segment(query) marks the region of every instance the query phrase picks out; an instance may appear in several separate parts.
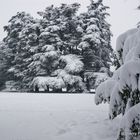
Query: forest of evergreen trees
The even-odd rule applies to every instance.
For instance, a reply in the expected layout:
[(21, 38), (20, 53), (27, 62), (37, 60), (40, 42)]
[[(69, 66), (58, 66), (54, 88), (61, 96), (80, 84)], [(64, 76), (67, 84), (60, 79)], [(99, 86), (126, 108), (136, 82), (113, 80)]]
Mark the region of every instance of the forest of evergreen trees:
[(99, 72), (103, 71), (110, 75), (110, 67), (112, 64), (112, 60), (114, 56), (113, 51), (111, 47), (111, 38), (112, 34), (110, 30), (110, 25), (107, 21), (107, 18), (109, 15), (107, 11), (108, 7), (103, 4), (102, 0), (98, 0), (97, 2), (92, 1), (84, 13), (78, 14), (78, 9), (80, 8), (80, 4), (76, 3), (70, 4), (71, 5), (63, 4), (59, 7), (51, 6), (47, 7), (44, 11), (39, 11), (38, 14), (41, 18), (34, 18), (29, 14), (25, 12), (20, 12), (18, 13), (10, 19), (8, 25), (5, 26), (4, 29), (7, 35), (3, 40), (0, 45), (0, 65), (1, 63), (0, 72), (0, 79), (1, 77), (0, 86), (2, 90), (5, 86), (6, 81), (13, 81), (13, 85), (17, 90), (28, 91), (39, 91), (39, 88), (43, 88), (47, 93), (51, 87), (54, 92), (61, 92), (62, 88), (66, 88), (68, 92), (86, 92), (90, 90), (90, 86), (89, 85), (91, 80), (95, 79), (94, 72)]

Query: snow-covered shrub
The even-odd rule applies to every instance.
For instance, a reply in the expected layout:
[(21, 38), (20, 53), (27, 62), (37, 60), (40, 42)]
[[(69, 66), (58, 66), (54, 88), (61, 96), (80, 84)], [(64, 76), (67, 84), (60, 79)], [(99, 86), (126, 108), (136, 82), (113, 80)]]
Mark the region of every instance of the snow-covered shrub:
[(116, 49), (117, 50), (121, 66), (118, 70), (116, 70), (111, 78), (104, 82), (100, 85), (99, 86), (96, 91), (95, 102), (97, 104), (108, 101), (109, 105), (109, 113), (110, 119), (114, 119), (116, 117), (120, 114), (122, 114), (123, 115), (120, 128), (118, 135), (118, 139), (116, 140), (135, 140), (135, 139), (140, 137), (140, 112), (139, 114), (140, 106), (140, 55), (140, 39), (139, 41), (140, 35), (140, 29), (138, 28), (139, 29), (134, 29), (130, 30), (119, 36), (117, 40), (117, 44)]
[(67, 71), (69, 73), (75, 74), (76, 73), (80, 73), (83, 69), (84, 65), (81, 60), (78, 56), (73, 54), (68, 54), (70, 55), (63, 55), (60, 57), (60, 61), (63, 63), (65, 63), (65, 68), (64, 66), (65, 71)]
[(37, 77), (33, 79), (32, 84), (32, 85), (35, 90), (36, 85), (39, 89), (43, 88), (41, 89), (48, 90), (48, 88), (51, 88), (55, 90), (56, 89), (61, 89), (65, 87), (65, 84), (62, 78), (54, 77), (47, 77), (41, 76), (43, 77), (39, 76), (41, 77)]

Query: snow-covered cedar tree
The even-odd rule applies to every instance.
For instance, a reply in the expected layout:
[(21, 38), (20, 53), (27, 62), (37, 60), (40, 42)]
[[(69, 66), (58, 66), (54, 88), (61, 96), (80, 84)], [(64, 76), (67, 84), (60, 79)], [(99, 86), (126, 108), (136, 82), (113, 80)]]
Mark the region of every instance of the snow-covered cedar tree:
[(96, 91), (95, 102), (96, 104), (100, 104), (104, 101), (109, 103), (109, 113), (110, 119), (114, 119), (116, 117), (120, 114), (124, 115), (123, 116), (120, 125), (120, 127), (117, 140), (132, 140), (139, 139), (140, 137), (140, 111), (139, 113), (140, 107), (140, 40), (139, 42), (140, 34), (140, 29), (136, 28), (128, 31), (119, 36), (117, 40), (117, 44), (116, 48), (118, 55), (118, 59), (120, 60), (120, 64), (121, 66), (116, 70), (111, 78), (99, 85)]
[[(79, 34), (76, 28), (77, 28), (77, 24), (76, 13), (79, 7), (79, 4), (75, 3), (70, 5), (64, 4), (63, 3), (60, 7), (56, 7), (52, 6), (46, 8), (44, 12), (38, 12), (38, 13), (42, 18), (40, 21), (41, 28), (40, 30), (41, 32), (39, 38), (40, 45), (39, 43), (40, 48), (43, 48), (41, 56), (41, 68), (43, 68), (46, 73), (46, 74), (40, 76), (55, 77), (57, 78), (54, 80), (57, 80), (58, 75), (56, 74), (57, 75), (53, 74), (57, 72), (54, 71), (59, 71), (60, 69), (66, 72), (69, 76), (69, 80), (67, 80), (67, 81), (63, 79), (68, 92), (76, 92), (85, 91), (84, 88), (85, 90), (84, 84), (82, 80), (83, 64), (80, 59), (77, 52), (76, 52), (78, 41), (79, 41), (78, 36)], [(48, 50), (48, 46), (53, 46), (53, 51), (51, 47), (50, 49), (52, 50)], [(47, 49), (45, 48), (47, 45)]]
[[(56, 68), (58, 64), (59, 52), (57, 48), (55, 47), (57, 43), (59, 40), (57, 36), (54, 31), (49, 30), (54, 28), (50, 26), (48, 26), (48, 28), (43, 29), (43, 27), (42, 23), (39, 19), (35, 19), (28, 14), (27, 14), (23, 12), (21, 13), (17, 13), (17, 15), (13, 17), (12, 18), (9, 22), (9, 26), (5, 26), (5, 30), (7, 31), (7, 35), (4, 41), (7, 46), (7, 47), (11, 52), (11, 56), (12, 56), (10, 61), (11, 63), (9, 69), (9, 73), (13, 72), (14, 77), (13, 80), (16, 80), (18, 88), (24, 90), (32, 90), (32, 81), (35, 77), (40, 76), (51, 76), (51, 72), (56, 69)], [(16, 28), (16, 27), (20, 28), (17, 31), (15, 37), (11, 36), (11, 34)], [(16, 25), (17, 23), (18, 21), (18, 26)], [(48, 30), (48, 35), (47, 33)]]
[[(66, 5), (68, 4), (63, 4), (59, 7), (54, 7), (53, 5), (51, 6), (46, 8), (45, 11), (41, 12), (38, 12), (38, 13), (42, 18), (41, 23), (44, 29), (45, 29), (43, 33), (40, 35), (46, 39), (47, 43), (47, 44), (53, 41), (55, 42), (55, 47), (56, 47), (60, 50), (62, 54), (66, 55), (67, 54), (76, 54), (77, 49), (77, 45), (79, 42), (79, 33), (77, 30), (77, 22), (78, 22), (76, 14), (78, 10), (80, 5), (77, 3), (73, 3), (75, 4)], [(48, 39), (48, 36), (53, 36), (53, 40)], [(57, 44), (56, 42), (57, 40)]]
[(41, 22), (42, 28), (43, 26), (43, 32), (41, 33), (42, 39), (43, 37), (45, 41), (41, 41), (46, 43), (50, 44), (48, 36), (54, 36), (54, 41), (53, 45), (64, 55), (71, 54), (81, 55), (83, 57), (82, 61), (84, 62), (84, 70), (90, 70), (98, 72), (103, 67), (105, 67), (109, 69), (110, 63), (111, 65), (111, 60), (110, 56), (112, 55), (113, 51), (111, 48), (110, 42), (111, 34), (110, 29), (110, 25), (107, 23), (106, 18), (109, 14), (105, 11), (109, 8), (105, 6), (104, 6), (102, 2), (102, 1), (95, 2), (91, 1), (91, 5), (88, 8), (87, 12), (83, 13), (84, 14), (77, 15), (77, 11), (78, 11), (80, 5), (77, 3), (72, 4), (68, 5), (67, 4), (63, 4), (59, 7), (54, 7), (53, 5), (49, 7), (48, 7), (42, 12), (38, 12), (38, 14), (42, 17)]
[[(112, 65), (112, 61), (114, 56), (113, 50), (111, 47), (111, 38), (112, 34), (110, 30), (110, 25), (107, 21), (106, 18), (110, 15), (107, 13), (108, 7), (104, 6), (102, 0), (96, 0), (98, 1), (91, 0), (91, 2), (88, 8), (87, 12), (83, 13), (79, 15), (79, 20), (78, 27), (79, 31), (81, 31), (81, 40), (79, 44), (78, 43), (78, 48), (80, 51), (83, 58), (84, 67), (85, 71), (85, 80), (88, 91), (94, 87), (95, 87), (95, 81), (96, 79), (93, 73), (94, 72), (99, 72), (102, 68), (110, 69), (110, 65)], [(88, 76), (87, 74), (88, 72)]]
[(91, 2), (89, 6), (88, 5), (88, 10), (87, 12), (80, 15), (80, 19), (79, 22), (81, 23), (80, 26), (83, 31), (83, 32), (80, 44), (78, 46), (82, 53), (84, 65), (85, 65), (85, 69), (94, 71), (95, 72), (99, 72), (99, 70), (103, 67), (105, 67), (109, 69), (111, 62), (111, 58), (113, 51), (113, 50), (111, 47), (111, 38), (112, 34), (110, 30), (110, 25), (107, 21), (106, 19), (109, 15), (107, 12), (108, 7), (103, 5), (103, 4), (102, 0), (99, 0), (95, 2), (94, 0), (91, 0)]
[(14, 79), (19, 87), (19, 89), (27, 89), (29, 86), (29, 82), (31, 81), (32, 77), (31, 73), (29, 71), (28, 66), (32, 61), (32, 56), (37, 52), (38, 48), (39, 41), (38, 40), (39, 33), (39, 29), (37, 21), (29, 14), (24, 13), (26, 12), (21, 12), (19, 13), (18, 13), (9, 20), (9, 24), (6, 26), (4, 28), (7, 33), (7, 35), (4, 39), (4, 43), (5, 43), (7, 48), (9, 51), (7, 55), (10, 56), (9, 61), (9, 69), (10, 73), (13, 73), (14, 77)]

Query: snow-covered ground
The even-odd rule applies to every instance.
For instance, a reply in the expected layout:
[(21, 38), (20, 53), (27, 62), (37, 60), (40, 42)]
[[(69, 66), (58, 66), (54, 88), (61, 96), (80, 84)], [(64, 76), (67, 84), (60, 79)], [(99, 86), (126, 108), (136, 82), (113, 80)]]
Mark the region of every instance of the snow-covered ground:
[(1, 93), (0, 96), (0, 140), (114, 140), (117, 134), (117, 130), (119, 123), (119, 119), (112, 120), (112, 122), (108, 120), (108, 105), (102, 105), (96, 106), (94, 103), (94, 95), (92, 94), (50, 94), (32, 94), (26, 93), (28, 94), (23, 93), (19, 94), (15, 93)]

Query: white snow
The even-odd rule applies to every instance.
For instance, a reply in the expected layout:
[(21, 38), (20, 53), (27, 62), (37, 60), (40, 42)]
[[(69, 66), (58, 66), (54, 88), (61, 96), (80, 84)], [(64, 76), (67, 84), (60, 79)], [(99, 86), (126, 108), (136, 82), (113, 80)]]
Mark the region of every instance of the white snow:
[(60, 69), (55, 72), (59, 72), (58, 75), (58, 77), (63, 79), (66, 84), (68, 84), (72, 85), (76, 83), (77, 83), (77, 82), (82, 84), (82, 78), (79, 76), (71, 75), (64, 70), (63, 70)]
[(72, 73), (76, 73), (77, 72), (78, 73), (82, 71), (84, 66), (83, 62), (81, 61), (80, 57), (77, 56), (72, 54), (67, 54), (69, 55), (62, 55), (60, 58), (60, 60), (66, 63), (66, 65), (64, 69), (68, 72)]
[[(119, 36), (117, 39), (116, 44), (116, 48), (117, 54), (120, 64), (123, 64), (123, 60), (121, 59), (124, 59), (120, 57), (123, 57), (119, 55), (122, 55), (123, 52), (122, 52), (124, 48), (124, 43), (127, 48), (127, 44), (128, 46), (131, 46), (127, 43), (128, 44), (125, 43), (128, 42), (127, 39), (129, 40), (131, 39), (128, 39), (129, 37), (132, 38), (130, 37), (134, 35), (132, 34), (134, 34), (139, 30), (136, 28), (133, 29), (131, 29), (127, 31), (120, 35)], [(131, 41), (130, 42), (130, 44), (132, 44)], [(121, 54), (119, 54), (120, 51)]]
[(136, 33), (138, 30), (137, 28), (133, 28), (135, 29), (131, 29), (120, 35), (119, 36), (117, 39), (116, 44), (116, 51), (120, 51), (119, 50), (123, 49), (124, 45), (125, 42), (128, 37)]
[(138, 86), (137, 79), (136, 75), (139, 74), (140, 74), (140, 62), (138, 61), (130, 61), (126, 63), (122, 66), (122, 67), (121, 71), (120, 76), (121, 77), (119, 83), (120, 87), (120, 91), (123, 91), (121, 90), (125, 88), (123, 87), (126, 87), (127, 84), (130, 88), (131, 86), (132, 91), (136, 90)]
[[(139, 115), (140, 109), (140, 103), (138, 103), (138, 104), (130, 108), (123, 117), (121, 121), (121, 123), (120, 128), (123, 129), (124, 132), (126, 136), (126, 140), (131, 140), (133, 137), (131, 132), (131, 128), (135, 126), (133, 126), (134, 124), (134, 120), (136, 125), (136, 126), (134, 127), (139, 129), (140, 123), (140, 118), (139, 120), (140, 113)], [(137, 139), (138, 140), (140, 139), (140, 138), (139, 136)]]
[(52, 45), (46, 45), (42, 47), (42, 50), (47, 52), (51, 51), (55, 51), (55, 47)]
[(41, 76), (37, 76), (39, 77), (35, 77), (32, 82), (32, 84), (35, 88), (36, 84), (39, 88), (47, 89), (47, 85), (48, 86), (51, 88), (57, 88), (58, 89), (66, 87), (65, 86), (65, 84), (62, 78), (58, 77), (49, 77), (45, 76), (47, 77)]
[(100, 86), (98, 85), (109, 78), (107, 74), (108, 73), (102, 72), (94, 72), (94, 74), (96, 78), (95, 83), (95, 87)]
[(108, 119), (108, 105), (104, 105), (96, 106), (94, 102), (94, 95), (88, 94), (41, 94), (23, 93), (25, 94), (7, 93), (1, 93), (0, 96), (0, 140), (115, 140), (117, 134), (117, 130), (119, 123), (119, 118), (114, 119), (110, 122)]
[(58, 52), (56, 51), (48, 51), (50, 52), (45, 52), (45, 57), (52, 57), (57, 58), (58, 56)]
[(113, 89), (116, 83), (116, 81), (111, 79), (109, 80), (104, 81), (106, 82), (101, 83), (99, 87), (98, 86), (96, 90), (95, 103), (98, 104), (102, 102), (102, 101), (107, 102), (109, 103), (110, 101), (110, 97)]
[(139, 38), (140, 36), (140, 28), (136, 33), (129, 36), (124, 43), (123, 52), (123, 56), (122, 57), (124, 62), (125, 60), (125, 58), (129, 51), (134, 47), (135, 47), (140, 44)]
[(85, 49), (89, 47), (90, 46), (88, 42), (84, 41), (83, 41), (78, 45), (78, 49)]
[(112, 92), (110, 98), (109, 113), (110, 118), (113, 119), (118, 115), (121, 113), (122, 102), (121, 97), (119, 93), (119, 85), (117, 82), (112, 90)]

